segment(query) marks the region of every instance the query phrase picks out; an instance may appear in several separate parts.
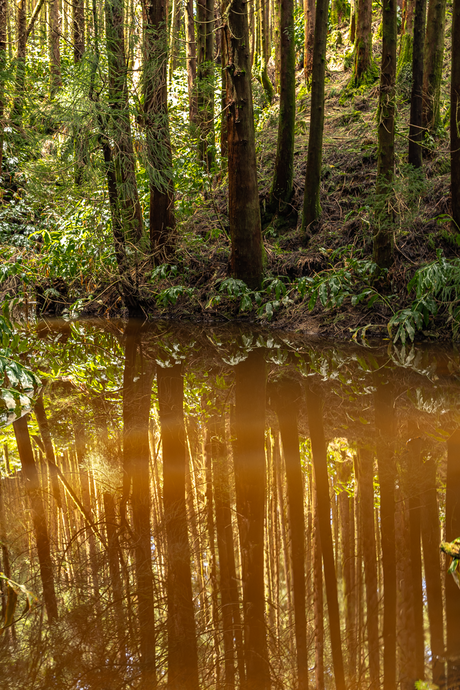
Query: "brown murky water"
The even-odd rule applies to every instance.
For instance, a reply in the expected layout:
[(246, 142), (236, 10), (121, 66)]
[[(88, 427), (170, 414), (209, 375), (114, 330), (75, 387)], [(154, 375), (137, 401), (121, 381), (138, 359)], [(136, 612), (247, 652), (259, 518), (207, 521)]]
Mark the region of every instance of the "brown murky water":
[(0, 430), (4, 453), (0, 484), (1, 569), (12, 583), (3, 580), (2, 615), (7, 626), (0, 637), (0, 688), (4, 690), (233, 689), (404, 688), (460, 688), (460, 590), (447, 570), (451, 560), (440, 553), (440, 541), (460, 538), (460, 357), (455, 350), (396, 350), (386, 346), (357, 348), (224, 328), (126, 325), (57, 322), (38, 326), (31, 364), (49, 378), (33, 413)]

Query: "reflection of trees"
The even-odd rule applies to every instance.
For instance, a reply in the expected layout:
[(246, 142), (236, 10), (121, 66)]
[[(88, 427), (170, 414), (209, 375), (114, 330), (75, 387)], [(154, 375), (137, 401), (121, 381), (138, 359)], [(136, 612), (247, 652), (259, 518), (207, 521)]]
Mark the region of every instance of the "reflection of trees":
[[(442, 686), (445, 656), (443, 637), (447, 633), (450, 679), (454, 678), (458, 642), (449, 610), (457, 615), (458, 591), (447, 592), (447, 612), (443, 597), (439, 550), (446, 472), (446, 538), (456, 538), (458, 447), (456, 359), (445, 357), (439, 366), (429, 362), (425, 353), (390, 364), (384, 353), (325, 347), (302, 347), (257, 334), (206, 333), (212, 345), (200, 351), (187, 332), (156, 324), (152, 334), (131, 326), (108, 337), (88, 326), (88, 341), (75, 343), (84, 327), (73, 328), (60, 350), (73, 375), (49, 385), (28, 424), (36, 473), (36, 494), (41, 499), (52, 552), (52, 571), (59, 615), (51, 632), (39, 609), (16, 624), (16, 640), (0, 663), (0, 677), (13, 679), (7, 687), (28, 687), (30, 668), (20, 662), (21, 640), (45, 659), (47, 688), (59, 678), (63, 690), (77, 687), (145, 687), (164, 686), (237, 690), (244, 687), (344, 687), (354, 688), (409, 687), (424, 674)], [(10, 561), (10, 578), (23, 581), (44, 600), (32, 513), (24, 499), (26, 481), (11, 430), (6, 430), (1, 441), (7, 445), (12, 476), (1, 479), (3, 562)], [(37, 688), (45, 687), (45, 670), (38, 664)], [(265, 379), (269, 382), (270, 406), (265, 399)], [(443, 385), (434, 387), (429, 380), (437, 375)]]

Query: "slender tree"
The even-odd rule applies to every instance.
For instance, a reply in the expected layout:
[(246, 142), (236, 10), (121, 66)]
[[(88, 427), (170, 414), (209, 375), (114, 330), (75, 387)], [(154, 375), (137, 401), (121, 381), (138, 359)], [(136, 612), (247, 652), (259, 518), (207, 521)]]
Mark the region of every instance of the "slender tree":
[(309, 235), (315, 230), (314, 223), (319, 219), (321, 212), (320, 193), (323, 133), (324, 125), (324, 99), (326, 56), (326, 46), (329, 0), (317, 0), (316, 9), (311, 92), (311, 113), (309, 139), (303, 208), (302, 230)]
[(50, 94), (53, 98), (62, 85), (61, 70), (60, 42), (61, 30), (61, 21), (59, 5), (59, 0), (51, 0), (50, 5), (50, 31), (49, 35), (50, 45)]
[(314, 33), (315, 34), (316, 7), (315, 0), (304, 0), (304, 15), (305, 19), (304, 32), (304, 78), (306, 83), (309, 84), (311, 79), (313, 67)]
[(388, 0), (384, 6), (382, 23), (383, 29), (382, 54), (379, 103), (377, 187), (378, 205), (376, 216), (376, 226), (374, 232), (374, 260), (380, 268), (388, 268), (393, 262), (393, 231), (394, 213), (392, 204), (393, 200), (394, 154), (395, 108), (396, 47), (397, 31), (396, 0)]
[(440, 93), (442, 77), (446, 16), (446, 0), (429, 0), (426, 27), (424, 74), (423, 85), (424, 103), (423, 126), (433, 133), (438, 126), (440, 121)]
[(354, 60), (353, 71), (351, 81), (352, 85), (357, 86), (368, 79), (373, 71), (372, 42), (372, 4), (371, 0), (357, 0), (356, 23), (354, 50)]
[(452, 61), (451, 84), (450, 128), (451, 134), (451, 186), (452, 208), (452, 218), (455, 231), (458, 232), (460, 228), (460, 49), (456, 42), (460, 32), (460, 4), (459, 0), (455, 0), (453, 5), (452, 14)]
[(280, 31), (281, 44), (280, 77), (280, 104), (278, 128), (277, 150), (274, 174), (270, 197), (270, 206), (272, 210), (285, 214), (291, 210), (289, 203), (292, 197), (293, 185), (294, 143), (295, 111), (295, 54), (294, 31), (294, 0), (281, 0)]
[(406, 0), (405, 5), (405, 9), (402, 24), (400, 43), (400, 50), (397, 65), (397, 74), (399, 75), (404, 66), (412, 63), (413, 42), (414, 36), (414, 19), (416, 3), (416, 0)]
[(168, 46), (166, 26), (167, 22), (167, 0), (148, 0), (145, 5), (146, 13), (144, 25), (144, 55), (143, 78), (144, 102), (144, 121), (146, 140), (146, 154), (150, 188), (150, 246), (154, 263), (162, 263), (170, 258), (173, 250), (175, 225), (174, 208), (174, 188), (169, 128), (169, 120), (167, 98), (167, 70)]
[(205, 170), (210, 173), (213, 164), (214, 156), (214, 25), (214, 0), (197, 0), (197, 80), (199, 139), (199, 158)]
[(409, 137), (409, 163), (416, 168), (422, 168), (423, 116), (423, 62), (425, 39), (426, 0), (416, 0), (415, 8), (414, 27), (413, 45), (412, 52), (412, 84), (410, 118)]
[(7, 62), (7, 30), (8, 8), (8, 0), (0, 0), (0, 177), (2, 173), (3, 149), (5, 103), (5, 77)]
[(184, 7), (186, 42), (186, 55), (187, 77), (189, 108), (189, 119), (191, 124), (197, 124), (198, 107), (197, 103), (196, 84), (196, 45), (195, 32), (194, 15), (193, 0), (186, 0)]
[(251, 288), (256, 288), (261, 284), (263, 270), (262, 255), (263, 250), (257, 176), (253, 106), (251, 82), (251, 66), (249, 48), (248, 13), (248, 4), (242, 0), (231, 0), (226, 13), (225, 38), (228, 58), (227, 73), (227, 104), (229, 195), (229, 221), (232, 246), (231, 269), (234, 276), (242, 280)]

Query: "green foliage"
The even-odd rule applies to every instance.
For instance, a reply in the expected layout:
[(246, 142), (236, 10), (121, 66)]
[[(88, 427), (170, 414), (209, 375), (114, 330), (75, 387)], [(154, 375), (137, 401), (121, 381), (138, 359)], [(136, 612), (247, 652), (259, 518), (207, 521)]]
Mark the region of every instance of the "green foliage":
[[(7, 587), (7, 598), (5, 610), (5, 617), (3, 626), (0, 629), (0, 635), (8, 628), (25, 616), (37, 603), (38, 601), (37, 597), (23, 585), (16, 582), (7, 577), (3, 572), (0, 572), (0, 579), (4, 581)], [(20, 594), (24, 594), (26, 598), (25, 605), (22, 613), (19, 618), (15, 619), (14, 617), (17, 606), (18, 598)]]
[(163, 308), (167, 308), (169, 306), (174, 306), (176, 303), (179, 297), (184, 295), (190, 298), (194, 293), (194, 288), (188, 288), (182, 285), (178, 285), (176, 286), (172, 286), (161, 291), (158, 295), (156, 299), (158, 305)]

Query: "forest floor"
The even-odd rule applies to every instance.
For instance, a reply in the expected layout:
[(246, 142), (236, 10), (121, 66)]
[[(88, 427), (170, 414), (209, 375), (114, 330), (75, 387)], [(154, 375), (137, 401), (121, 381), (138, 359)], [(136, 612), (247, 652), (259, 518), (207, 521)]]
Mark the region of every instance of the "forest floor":
[[(230, 250), (226, 180), (216, 178), (203, 192), (185, 192), (176, 185), (176, 198), (180, 205), (189, 194), (193, 211), (178, 216), (178, 247), (173, 265), (160, 267), (140, 287), (146, 317), (201, 321), (253, 321), (272, 328), (343, 339), (371, 336), (398, 338), (451, 338), (457, 335), (457, 291), (455, 285), (447, 299), (439, 284), (428, 285), (428, 292), (415, 294), (413, 285), (420, 270), (436, 268), (438, 279), (447, 264), (460, 286), (460, 233), (453, 230), (450, 221), (450, 168), (448, 122), (448, 79), (443, 83), (441, 102), (442, 125), (434, 138), (426, 138), (423, 175), (406, 166), (411, 81), (409, 64), (403, 68), (398, 78), (397, 103), (396, 172), (394, 201), (395, 227), (395, 261), (384, 280), (373, 275), (372, 244), (376, 198), (378, 81), (353, 91), (348, 88), (351, 71), (344, 68), (351, 51), (345, 30), (331, 34), (328, 57), (321, 193), (322, 216), (311, 239), (302, 234), (300, 224), (306, 166), (309, 123), (309, 96), (300, 70), (297, 76), (297, 106), (295, 152), (294, 193), (289, 216), (268, 218), (264, 208), (269, 195), (275, 159), (279, 108), (277, 99), (267, 108), (260, 85), (254, 80), (254, 99), (258, 115), (257, 132), (259, 188), (266, 262), (264, 286), (257, 293), (229, 278)], [(38, 286), (37, 303), (45, 313), (61, 313), (64, 306), (68, 315), (115, 316), (124, 313), (115, 277), (96, 278), (88, 296), (81, 287), (70, 286), (58, 278)], [(378, 61), (382, 43), (374, 39), (374, 55)], [(449, 74), (450, 50), (445, 49), (445, 74)], [(428, 293), (434, 300), (422, 302)], [(10, 288), (4, 283), (3, 294)]]

